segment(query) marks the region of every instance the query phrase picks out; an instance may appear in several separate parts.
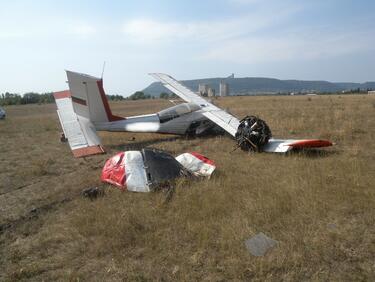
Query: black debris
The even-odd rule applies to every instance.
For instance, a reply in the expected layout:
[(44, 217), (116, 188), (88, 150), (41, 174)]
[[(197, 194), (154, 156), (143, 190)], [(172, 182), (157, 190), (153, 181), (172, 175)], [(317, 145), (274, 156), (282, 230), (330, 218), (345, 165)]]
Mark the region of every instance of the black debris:
[(60, 142), (65, 143), (68, 141), (68, 140), (63, 132), (62, 134), (61, 132), (60, 137)]
[(83, 190), (81, 194), (82, 194), (82, 196), (91, 199), (89, 200), (93, 200), (99, 197), (101, 197), (105, 195), (104, 190), (97, 187), (92, 187), (94, 188), (88, 188)]
[(262, 147), (267, 144), (272, 135), (271, 131), (265, 121), (255, 116), (247, 116), (241, 120), (236, 133), (235, 138), (239, 147), (243, 150), (248, 151), (262, 151)]
[(170, 154), (160, 150), (148, 148), (146, 148), (141, 151), (143, 157), (147, 178), (148, 181), (155, 190), (159, 186), (163, 187), (167, 186), (168, 187), (170, 186), (170, 182), (180, 177), (186, 176), (187, 177), (192, 177), (191, 173), (190, 173)]

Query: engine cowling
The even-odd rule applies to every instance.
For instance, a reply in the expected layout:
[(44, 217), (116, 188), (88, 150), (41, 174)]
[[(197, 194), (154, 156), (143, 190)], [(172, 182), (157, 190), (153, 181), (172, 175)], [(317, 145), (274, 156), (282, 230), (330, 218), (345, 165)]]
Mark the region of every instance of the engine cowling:
[(241, 120), (236, 133), (235, 138), (239, 147), (243, 150), (248, 151), (262, 151), (262, 147), (267, 144), (272, 135), (271, 131), (265, 121), (255, 116), (247, 116)]

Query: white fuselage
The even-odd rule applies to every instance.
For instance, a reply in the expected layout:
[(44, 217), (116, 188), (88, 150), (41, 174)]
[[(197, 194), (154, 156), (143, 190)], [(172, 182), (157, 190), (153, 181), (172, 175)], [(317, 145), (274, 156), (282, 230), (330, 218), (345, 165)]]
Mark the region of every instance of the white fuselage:
[(118, 132), (122, 131), (135, 132), (147, 132), (164, 133), (182, 135), (186, 134), (199, 135), (204, 133), (207, 130), (217, 126), (209, 120), (203, 115), (203, 111), (197, 106), (188, 103), (184, 103), (179, 105), (166, 109), (154, 114), (127, 117), (122, 120), (107, 122), (93, 122), (97, 131), (113, 131)]

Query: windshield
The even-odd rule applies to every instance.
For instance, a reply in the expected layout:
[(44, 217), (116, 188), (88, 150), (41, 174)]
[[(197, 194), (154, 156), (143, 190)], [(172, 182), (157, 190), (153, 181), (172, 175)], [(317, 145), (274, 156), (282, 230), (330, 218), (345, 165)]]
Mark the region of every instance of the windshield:
[(194, 111), (199, 110), (199, 106), (196, 105), (192, 103), (183, 103), (167, 109), (160, 111), (158, 114), (161, 123), (162, 123), (166, 122), (175, 118), (180, 117), (180, 116)]

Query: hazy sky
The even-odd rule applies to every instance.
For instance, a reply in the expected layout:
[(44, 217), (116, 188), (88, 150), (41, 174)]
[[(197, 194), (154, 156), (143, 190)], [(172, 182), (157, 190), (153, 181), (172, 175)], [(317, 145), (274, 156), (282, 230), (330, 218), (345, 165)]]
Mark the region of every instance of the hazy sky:
[(82, 1), (0, 0), (0, 93), (7, 91), (21, 93), (28, 91), (46, 92), (67, 89), (64, 69), (82, 72), (97, 76), (101, 75), (103, 62), (105, 61), (104, 86), (108, 94), (120, 94), (126, 96), (147, 86), (153, 79), (146, 74), (152, 72), (166, 72), (181, 80), (208, 77), (227, 76), (234, 72), (237, 77), (251, 76), (296, 79), (363, 82), (375, 80), (375, 1), (317, 0), (313, 1), (293, 0), (200, 0), (180, 1), (176, 0), (100, 1)]

